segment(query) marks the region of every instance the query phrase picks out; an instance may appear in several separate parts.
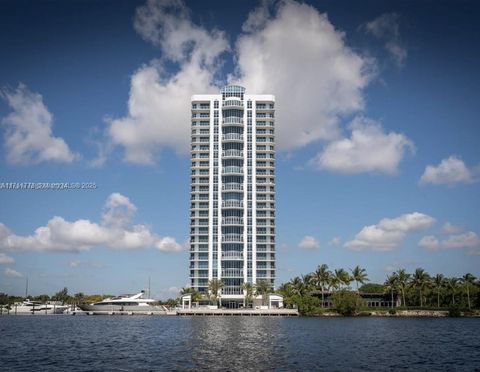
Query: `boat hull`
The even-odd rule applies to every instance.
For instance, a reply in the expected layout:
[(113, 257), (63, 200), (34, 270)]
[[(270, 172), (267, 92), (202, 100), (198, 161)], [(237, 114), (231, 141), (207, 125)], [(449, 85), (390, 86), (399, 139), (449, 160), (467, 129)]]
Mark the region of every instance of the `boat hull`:
[(86, 304), (82, 304), (77, 306), (82, 310), (91, 314), (98, 315), (121, 314), (126, 314), (130, 313), (135, 314), (166, 314), (166, 311), (162, 307), (154, 306), (148, 306), (126, 305), (98, 305)]

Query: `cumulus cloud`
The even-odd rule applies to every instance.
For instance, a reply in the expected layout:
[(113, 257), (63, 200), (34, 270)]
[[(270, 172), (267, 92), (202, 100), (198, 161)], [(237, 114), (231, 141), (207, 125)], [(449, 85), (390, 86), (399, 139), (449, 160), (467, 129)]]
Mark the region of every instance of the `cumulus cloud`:
[(55, 137), (52, 132), (53, 122), (53, 116), (43, 102), (43, 98), (40, 94), (31, 92), (24, 84), (19, 84), (15, 90), (9, 90), (5, 89), (0, 92), (0, 97), (4, 99), (13, 111), (1, 120), (6, 129), (4, 134), (5, 144), (5, 148), (7, 152), (7, 161), (12, 164), (23, 164), (38, 163), (48, 161), (70, 163), (75, 160), (78, 156), (71, 151), (69, 147), (63, 139), (59, 137)]
[(320, 248), (320, 243), (315, 237), (306, 235), (299, 243), (299, 248), (304, 249), (311, 250)]
[(418, 242), (418, 246), (425, 249), (430, 250), (435, 250), (439, 248), (440, 247), (440, 243), (438, 239), (434, 236), (432, 235), (427, 235), (429, 236), (425, 236)]
[(390, 55), (398, 67), (404, 66), (403, 65), (408, 53), (406, 49), (402, 44), (399, 29), (399, 14), (395, 13), (384, 13), (370, 22), (366, 23), (363, 27), (367, 33), (385, 42), (384, 46), (386, 50)]
[(329, 241), (329, 245), (334, 246), (339, 246), (341, 243), (342, 239), (339, 237), (335, 237)]
[(276, 105), (277, 147), (281, 150), (288, 150), (300, 147), (318, 140), (335, 138), (338, 134), (338, 120), (344, 115), (363, 109), (364, 105), (363, 90), (368, 84), (373, 76), (374, 62), (347, 47), (344, 32), (335, 29), (326, 14), (319, 13), (314, 7), (292, 1), (280, 1), (271, 12), (267, 2), (251, 12), (243, 27), (244, 33), (240, 35), (236, 43), (236, 72), (229, 80), (243, 84), (249, 92), (263, 94), (273, 93), (276, 97)]
[(11, 264), (15, 263), (15, 259), (3, 253), (0, 253), (0, 264)]
[(455, 248), (478, 248), (480, 245), (480, 240), (477, 234), (471, 231), (461, 234), (455, 234), (450, 236), (442, 242), (442, 247), (446, 249)]
[(85, 251), (97, 246), (105, 246), (112, 249), (136, 249), (154, 247), (162, 251), (182, 251), (182, 246), (176, 242), (174, 238), (168, 237), (161, 237), (152, 231), (147, 225), (139, 224), (134, 225), (132, 221), (136, 208), (127, 197), (118, 193), (113, 193), (107, 198), (100, 224), (86, 219), (81, 219), (71, 222), (59, 216), (52, 217), (45, 226), (37, 228), (33, 234), (25, 236), (17, 235), (0, 222), (0, 249), (13, 251), (17, 250), (36, 251)]
[(8, 268), (7, 267), (4, 271), (4, 275), (9, 278), (22, 278), (23, 276), (24, 275), (15, 270)]
[(447, 249), (471, 249), (470, 253), (475, 252), (476, 249), (480, 248), (480, 239), (476, 233), (471, 231), (466, 232), (458, 234), (452, 234), (442, 240), (440, 240), (434, 236), (426, 236), (421, 239), (418, 244), (419, 247), (430, 250)]
[(391, 175), (396, 173), (400, 162), (406, 153), (414, 153), (414, 143), (403, 134), (392, 132), (386, 133), (380, 124), (372, 120), (357, 116), (349, 126), (351, 133), (350, 138), (342, 138), (329, 143), (310, 163), (316, 168), (345, 173), (376, 172)]
[(480, 171), (480, 167), (468, 168), (460, 157), (453, 155), (448, 158), (441, 161), (439, 165), (436, 166), (432, 165), (428, 165), (420, 179), (420, 184), (427, 184), (429, 183), (438, 185), (443, 184), (451, 186), (462, 183), (471, 183), (479, 180)]
[(465, 228), (461, 226), (452, 224), (453, 223), (447, 222), (442, 226), (442, 232), (446, 234), (454, 234), (459, 233), (465, 230)]
[[(180, 152), (188, 151), (190, 120), (189, 106), (191, 94), (217, 92), (216, 76), (221, 66), (220, 55), (230, 49), (224, 33), (217, 30), (208, 30), (194, 24), (191, 19), (189, 10), (181, 0), (148, 0), (146, 4), (138, 8), (134, 20), (135, 29), (146, 40), (159, 47), (162, 53), (162, 58), (151, 62), (141, 67), (132, 75), (130, 93), (128, 103), (128, 112), (125, 117), (109, 119), (107, 135), (113, 144), (123, 146), (125, 161), (145, 164), (154, 163), (157, 150), (168, 147)], [(178, 72), (172, 74), (164, 67), (168, 62), (178, 66)]]
[[(359, 54), (347, 46), (344, 33), (335, 29), (325, 14), (320, 14), (314, 7), (287, 0), (270, 7), (265, 3), (251, 12), (235, 45), (234, 73), (228, 77), (229, 82), (243, 84), (250, 93), (272, 93), (276, 95), (277, 107), (276, 117), (277, 135), (277, 148), (285, 150), (297, 148), (318, 140), (335, 138), (338, 134), (338, 122), (341, 116), (364, 109), (363, 91), (374, 75), (374, 61)], [(218, 93), (223, 83), (221, 73), (224, 53), (233, 52), (224, 33), (218, 30), (209, 30), (193, 23), (189, 10), (181, 0), (148, 0), (146, 4), (138, 8), (134, 20), (135, 29), (147, 41), (158, 47), (162, 57), (142, 66), (132, 75), (127, 116), (108, 119), (107, 136), (111, 144), (124, 147), (124, 160), (136, 163), (147, 164), (155, 162), (157, 152), (166, 146), (182, 153), (188, 151), (190, 119), (188, 107), (191, 94)], [(179, 68), (174, 74), (169, 66), (173, 65)]]
[(364, 250), (366, 249), (378, 251), (390, 251), (397, 248), (403, 241), (408, 233), (429, 228), (435, 223), (435, 219), (428, 215), (417, 212), (404, 214), (396, 218), (383, 218), (378, 224), (366, 226), (358, 233), (357, 233), (353, 240), (346, 242), (344, 246), (353, 250)]

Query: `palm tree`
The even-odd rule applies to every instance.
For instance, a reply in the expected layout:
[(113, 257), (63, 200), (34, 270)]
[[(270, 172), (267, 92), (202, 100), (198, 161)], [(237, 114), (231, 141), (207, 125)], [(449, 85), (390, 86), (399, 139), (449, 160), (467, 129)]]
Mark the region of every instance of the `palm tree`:
[(256, 293), (262, 296), (262, 305), (265, 305), (267, 295), (272, 292), (272, 285), (270, 281), (266, 280), (258, 280), (256, 286)]
[(433, 283), (435, 287), (437, 290), (437, 307), (440, 307), (440, 292), (441, 288), (445, 285), (445, 277), (441, 274), (437, 274), (433, 279)]
[(458, 281), (459, 281), (458, 278), (452, 277), (446, 279), (446, 284), (447, 288), (451, 291), (452, 299), (452, 305), (455, 305), (455, 293), (457, 289)]
[(406, 273), (406, 269), (399, 269), (395, 274), (395, 275), (397, 279), (397, 283), (402, 295), (403, 305), (404, 306), (406, 306), (405, 295), (405, 290), (409, 282), (410, 278), (410, 274)]
[(291, 280), (292, 291), (294, 295), (297, 295), (302, 297), (305, 293), (307, 289), (303, 280), (299, 277), (295, 277), (295, 278)]
[[(218, 304), (218, 302), (220, 295), (221, 290), (224, 286), (224, 284), (222, 280), (217, 279), (213, 279), (208, 282), (208, 287), (212, 301), (213, 302)], [(221, 303), (220, 301), (220, 305), (221, 307)]]
[(325, 289), (329, 284), (332, 275), (330, 271), (329, 272), (328, 267), (325, 263), (320, 266), (319, 265), (317, 269), (314, 273), (314, 280), (317, 287), (321, 289), (322, 303), (322, 307), (324, 307), (324, 295)]
[(421, 268), (417, 268), (412, 278), (411, 283), (413, 287), (419, 290), (420, 300), (420, 307), (423, 307), (423, 289), (429, 284), (430, 278), (429, 274), (423, 269)]
[(284, 297), (284, 304), (287, 305), (293, 305), (294, 301), (293, 300), (294, 293), (293, 286), (291, 282), (289, 282), (281, 284), (277, 291), (280, 294)]
[(191, 299), (192, 303), (194, 302), (198, 302), (201, 298), (201, 294), (196, 290), (193, 288), (189, 287), (183, 288), (181, 288), (180, 293), (182, 295), (191, 294)]
[(346, 286), (347, 287), (349, 286), (353, 279), (349, 274), (349, 273), (342, 268), (340, 269), (335, 269), (335, 276), (340, 284), (342, 284)]
[(361, 268), (357, 265), (355, 268), (350, 270), (352, 273), (352, 278), (356, 283), (356, 287), (358, 293), (358, 283), (364, 284), (367, 280), (368, 282), (368, 276), (365, 269)]
[(251, 283), (247, 282), (243, 284), (243, 289), (245, 292), (245, 299), (244, 306), (247, 307), (252, 301), (253, 295), (255, 288), (255, 286)]
[(391, 306), (393, 309), (394, 305), (394, 291), (398, 291), (398, 278), (396, 274), (397, 273), (393, 273), (389, 276), (388, 276), (384, 284), (385, 288), (385, 292), (390, 292), (391, 296)]
[(460, 279), (461, 281), (464, 285), (466, 289), (468, 305), (469, 309), (471, 309), (471, 305), (469, 287), (471, 283), (473, 285), (476, 279), (477, 278), (470, 273), (467, 273)]

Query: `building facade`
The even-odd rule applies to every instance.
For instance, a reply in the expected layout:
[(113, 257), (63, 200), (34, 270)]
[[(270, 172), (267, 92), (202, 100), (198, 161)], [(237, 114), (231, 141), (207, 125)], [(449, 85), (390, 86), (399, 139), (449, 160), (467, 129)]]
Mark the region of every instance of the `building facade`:
[(244, 300), (244, 283), (256, 284), (260, 280), (269, 281), (273, 286), (275, 275), (275, 141), (274, 130), (275, 96), (246, 94), (244, 87), (230, 85), (223, 88), (218, 95), (193, 95), (191, 100), (191, 173), (190, 242), (190, 273), (191, 287), (203, 293), (208, 293), (208, 282), (213, 279), (223, 280), (224, 286), (221, 293), (222, 304), (237, 305)]

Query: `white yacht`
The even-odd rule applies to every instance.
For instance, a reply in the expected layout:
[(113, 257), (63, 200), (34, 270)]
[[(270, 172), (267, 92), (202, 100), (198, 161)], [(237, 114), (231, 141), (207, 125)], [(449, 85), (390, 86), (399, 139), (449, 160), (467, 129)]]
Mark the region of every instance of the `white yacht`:
[(67, 305), (63, 305), (55, 303), (44, 303), (36, 301), (32, 301), (28, 299), (24, 300), (26, 301), (16, 303), (9, 306), (10, 310), (10, 314), (21, 315), (31, 315), (58, 314), (62, 314), (68, 307)]
[(88, 304), (79, 304), (78, 307), (89, 314), (97, 315), (104, 314), (160, 314), (165, 313), (166, 315), (167, 309), (163, 306), (157, 306), (152, 304), (156, 301), (153, 299), (144, 298), (145, 294), (143, 291), (134, 295), (123, 295), (111, 298), (107, 298), (99, 302)]

